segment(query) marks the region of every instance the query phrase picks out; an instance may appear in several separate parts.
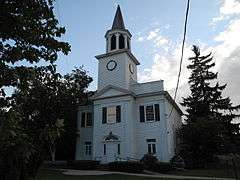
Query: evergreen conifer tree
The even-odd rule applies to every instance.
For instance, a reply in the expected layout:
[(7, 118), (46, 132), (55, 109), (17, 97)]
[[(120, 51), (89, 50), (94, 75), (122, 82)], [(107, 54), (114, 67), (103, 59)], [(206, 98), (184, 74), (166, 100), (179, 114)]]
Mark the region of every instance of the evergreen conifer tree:
[(188, 58), (192, 63), (186, 67), (191, 70), (191, 75), (189, 79), (189, 82), (191, 93), (188, 97), (184, 98), (182, 104), (186, 109), (186, 123), (180, 131), (183, 139), (183, 149), (182, 154), (187, 160), (187, 164), (192, 167), (203, 166), (207, 162), (213, 160), (213, 156), (220, 150), (220, 147), (225, 147), (231, 144), (236, 146), (239, 141), (239, 124), (233, 124), (232, 121), (240, 115), (235, 113), (240, 109), (240, 105), (233, 106), (229, 97), (225, 98), (222, 95), (223, 90), (226, 88), (226, 84), (220, 86), (217, 80), (218, 74), (210, 70), (215, 66), (211, 53), (205, 56), (200, 55), (200, 50), (197, 46), (193, 46), (194, 57)]

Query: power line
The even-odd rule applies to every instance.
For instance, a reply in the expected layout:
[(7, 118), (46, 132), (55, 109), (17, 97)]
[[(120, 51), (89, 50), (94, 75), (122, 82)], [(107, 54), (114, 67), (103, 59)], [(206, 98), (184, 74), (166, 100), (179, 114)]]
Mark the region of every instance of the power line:
[[(178, 77), (177, 79), (177, 83), (174, 95), (174, 101), (176, 101), (177, 94), (179, 86), (180, 77), (182, 69), (182, 63), (184, 54), (185, 38), (186, 40), (187, 27), (188, 17), (190, 4), (190, 0), (188, 0), (187, 3), (186, 13), (185, 18), (184, 27), (183, 42), (182, 40), (181, 55), (179, 69)], [(170, 112), (170, 113), (168, 117), (168, 119), (171, 115), (173, 110), (173, 105)]]

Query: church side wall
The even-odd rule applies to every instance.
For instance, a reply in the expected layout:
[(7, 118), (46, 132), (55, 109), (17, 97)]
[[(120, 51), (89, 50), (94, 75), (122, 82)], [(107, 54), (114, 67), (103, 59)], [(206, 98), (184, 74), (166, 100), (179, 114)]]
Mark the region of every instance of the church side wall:
[[(136, 125), (136, 139), (137, 159), (141, 159), (145, 153), (146, 155), (148, 151), (147, 146), (147, 139), (156, 139), (156, 154), (157, 158), (161, 161), (168, 161), (167, 154), (167, 137), (165, 109), (165, 100), (163, 95), (157, 95), (159, 96), (154, 96), (137, 98), (136, 101), (136, 117), (137, 117), (135, 121)], [(159, 104), (160, 106), (160, 121), (148, 122), (140, 122), (140, 117), (139, 106), (142, 105), (150, 105), (152, 104)]]
[(76, 150), (75, 159), (78, 160), (90, 160), (92, 159), (92, 155), (85, 155), (85, 142), (91, 142), (93, 145), (93, 127), (84, 127), (86, 128), (81, 127), (81, 116), (82, 112), (89, 112), (93, 113), (93, 106), (91, 105), (89, 106), (80, 106), (78, 112), (77, 129), (77, 135), (76, 146)]
[[(176, 151), (177, 151), (177, 137), (176, 133), (177, 129), (179, 129), (182, 125), (181, 116), (178, 111), (174, 108), (173, 109), (171, 116), (168, 118), (167, 123), (167, 127), (169, 134), (168, 139), (168, 143), (169, 159), (170, 159), (174, 156)], [(169, 116), (172, 106), (170, 102), (166, 99), (165, 104), (166, 107), (167, 117)]]

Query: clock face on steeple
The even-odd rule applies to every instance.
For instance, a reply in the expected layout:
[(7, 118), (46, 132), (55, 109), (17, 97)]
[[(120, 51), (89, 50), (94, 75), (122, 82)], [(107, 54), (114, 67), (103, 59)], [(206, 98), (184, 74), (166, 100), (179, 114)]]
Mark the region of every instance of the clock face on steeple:
[(108, 62), (106, 66), (107, 70), (112, 71), (116, 68), (117, 64), (116, 61), (112, 60), (108, 61)]

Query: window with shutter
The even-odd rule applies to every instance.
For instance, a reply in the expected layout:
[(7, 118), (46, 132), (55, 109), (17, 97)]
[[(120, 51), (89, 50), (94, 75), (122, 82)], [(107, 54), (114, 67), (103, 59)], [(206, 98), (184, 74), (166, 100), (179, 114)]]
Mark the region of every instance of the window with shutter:
[(108, 108), (104, 107), (102, 109), (102, 122), (104, 125), (107, 121), (107, 109)]
[(155, 109), (155, 121), (160, 121), (160, 113), (159, 104), (156, 104), (154, 105)]
[(119, 105), (120, 106), (116, 106), (116, 121), (117, 123), (121, 122), (121, 106)]
[(140, 106), (139, 108), (140, 116), (140, 122), (145, 122), (145, 117), (144, 106)]
[(90, 112), (82, 112), (81, 117), (81, 127), (91, 127), (92, 125), (93, 120), (92, 119), (92, 113)]
[(81, 115), (81, 127), (85, 127), (85, 113), (84, 111)]

